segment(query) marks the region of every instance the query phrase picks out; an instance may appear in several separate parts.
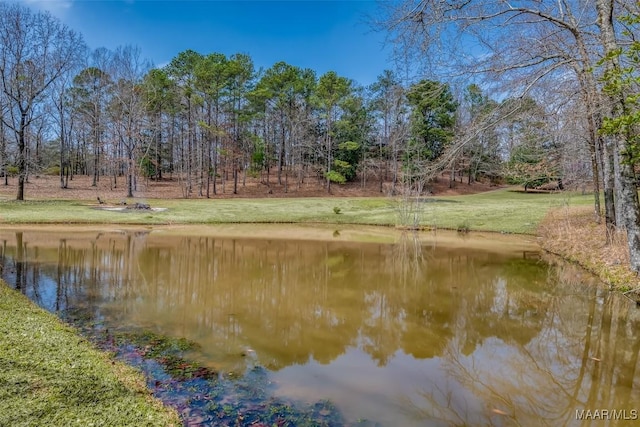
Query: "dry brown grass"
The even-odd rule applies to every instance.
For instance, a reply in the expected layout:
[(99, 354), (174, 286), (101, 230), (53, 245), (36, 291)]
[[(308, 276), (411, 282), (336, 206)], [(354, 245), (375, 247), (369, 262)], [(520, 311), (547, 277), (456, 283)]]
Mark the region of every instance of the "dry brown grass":
[(611, 236), (609, 245), (607, 241), (604, 223), (598, 224), (594, 221), (593, 208), (585, 206), (578, 207), (563, 207), (552, 211), (547, 215), (538, 228), (538, 233), (541, 239), (541, 246), (546, 250), (578, 264), (596, 275), (615, 290), (625, 292), (640, 288), (640, 278), (632, 271), (630, 267), (626, 236), (623, 232), (618, 231)]

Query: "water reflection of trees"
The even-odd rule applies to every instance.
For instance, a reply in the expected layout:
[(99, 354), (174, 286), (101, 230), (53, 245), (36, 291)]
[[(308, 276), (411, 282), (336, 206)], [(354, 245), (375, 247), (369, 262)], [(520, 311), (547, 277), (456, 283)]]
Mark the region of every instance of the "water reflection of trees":
[[(407, 398), (424, 416), (447, 425), (533, 425), (571, 425), (575, 408), (639, 408), (638, 382), (635, 376), (640, 342), (638, 330), (639, 315), (624, 301), (592, 286), (585, 291), (585, 276), (562, 263), (550, 268), (544, 262), (494, 253), (425, 245), (408, 235), (396, 245), (164, 236), (144, 233), (106, 233), (78, 238), (49, 238), (24, 235), (17, 250), (18, 235), (1, 235), (5, 277), (47, 308), (59, 310), (72, 306), (96, 307), (95, 315), (199, 341), (210, 358), (227, 363), (235, 363), (249, 345), (263, 364), (274, 370), (313, 359), (328, 364), (351, 347), (361, 347), (382, 367), (399, 351), (419, 359), (436, 358), (449, 379), (445, 384), (432, 382), (426, 375), (424, 391)], [(21, 260), (25, 262), (18, 278), (17, 267)]]
[[(41, 247), (36, 236), (31, 236), (22, 256), (30, 260), (27, 268), (37, 276), (42, 270), (55, 285), (55, 301), (43, 301), (38, 289), (48, 280), (32, 280), (27, 283), (33, 298), (54, 310), (68, 305), (100, 306), (100, 315), (112, 314), (142, 327), (160, 323), (171, 332), (211, 343), (219, 354), (239, 354), (243, 347), (250, 345), (275, 369), (295, 363), (304, 363), (311, 358), (328, 364), (350, 346), (360, 346), (382, 365), (399, 349), (418, 358), (440, 356), (450, 341), (462, 328), (481, 337), (496, 330), (495, 324), (505, 320), (504, 314), (496, 313), (492, 325), (474, 320), (475, 327), (469, 328), (461, 313), (482, 311), (491, 307), (499, 289), (495, 284), (496, 268), (503, 268), (504, 259), (496, 254), (422, 246), (412, 235), (406, 235), (397, 245), (299, 241), (218, 239), (211, 237), (164, 237), (142, 233), (101, 233), (80, 240), (58, 239), (55, 246), (50, 241)], [(522, 330), (535, 335), (535, 329), (528, 325)], [(515, 274), (508, 283), (513, 286), (519, 276)]]
[[(629, 417), (632, 409), (640, 408), (640, 396), (636, 374), (640, 344), (638, 329), (640, 318), (635, 307), (620, 297), (598, 288), (580, 283), (580, 296), (574, 278), (579, 274), (575, 268), (560, 265), (553, 269), (547, 283), (555, 287), (555, 295), (547, 300), (546, 312), (540, 314), (541, 328), (528, 342), (517, 342), (497, 333), (472, 352), (464, 351), (464, 336), (459, 335), (448, 346), (443, 359), (442, 368), (451, 380), (447, 388), (427, 386), (421, 393), (423, 401), (417, 404), (425, 417), (449, 425), (542, 425), (546, 426), (599, 425), (629, 425), (629, 420), (592, 420), (584, 421), (576, 420), (576, 409), (605, 409), (626, 410)], [(475, 410), (469, 410), (474, 404), (478, 406)], [(453, 395), (462, 399), (451, 399)]]

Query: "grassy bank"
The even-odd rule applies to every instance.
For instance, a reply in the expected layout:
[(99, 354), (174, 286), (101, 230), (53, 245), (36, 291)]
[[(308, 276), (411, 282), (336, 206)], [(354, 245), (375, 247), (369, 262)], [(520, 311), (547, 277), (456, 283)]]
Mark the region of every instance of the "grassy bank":
[(549, 194), (527, 194), (503, 189), (495, 191), (467, 196), (427, 197), (408, 206), (400, 199), (380, 198), (363, 198), (213, 199), (209, 200), (165, 199), (150, 199), (140, 200), (154, 207), (167, 209), (161, 212), (149, 211), (116, 212), (96, 209), (94, 201), (50, 201), (40, 200), (21, 202), (6, 200), (0, 201), (0, 224), (70, 223), (79, 224), (205, 224), (228, 223), (316, 223), (361, 224), (393, 226), (403, 224), (402, 213), (409, 211), (409, 217), (418, 214), (420, 225), (424, 227), (533, 234), (542, 219), (550, 209), (565, 205), (583, 205), (591, 203), (592, 197), (565, 193)]
[(25, 297), (0, 282), (0, 426), (168, 426), (181, 424), (176, 413), (164, 407), (150, 396), (141, 374), (97, 351), (86, 341), (80, 338), (72, 328), (66, 326), (55, 316), (39, 308)]
[[(640, 285), (640, 280), (636, 274), (631, 271), (626, 236), (623, 232), (618, 232), (611, 236), (611, 241), (607, 244), (604, 224), (597, 224), (593, 219), (593, 207), (581, 206), (566, 207), (553, 210), (543, 219), (538, 229), (541, 246), (548, 251), (576, 263), (596, 275), (613, 289), (622, 292), (627, 292), (638, 289)], [(636, 299), (640, 300), (636, 294)]]

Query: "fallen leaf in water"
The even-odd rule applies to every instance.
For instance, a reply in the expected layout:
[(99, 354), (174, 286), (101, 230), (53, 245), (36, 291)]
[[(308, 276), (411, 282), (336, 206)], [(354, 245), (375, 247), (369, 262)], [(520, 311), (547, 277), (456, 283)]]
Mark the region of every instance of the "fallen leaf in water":
[(492, 408), (492, 412), (496, 414), (503, 415), (508, 415), (507, 413), (499, 409), (494, 408), (493, 410)]

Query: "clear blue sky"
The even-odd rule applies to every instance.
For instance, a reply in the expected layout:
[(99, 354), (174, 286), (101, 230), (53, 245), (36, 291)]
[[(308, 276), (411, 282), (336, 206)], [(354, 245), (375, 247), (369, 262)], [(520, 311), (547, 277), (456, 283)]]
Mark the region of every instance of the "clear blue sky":
[(91, 48), (106, 47), (112, 49), (120, 45), (138, 45), (143, 55), (157, 66), (165, 65), (179, 52), (189, 49), (205, 54), (215, 52), (227, 54), (246, 53), (252, 57), (257, 68), (267, 68), (280, 60), (297, 66), (314, 69), (319, 76), (330, 69), (363, 85), (371, 84), (385, 68), (392, 68), (389, 58), (390, 48), (383, 48), (384, 35), (372, 31), (366, 21), (366, 14), (376, 14), (376, 1), (303, 1), (204, 1), (114, 0), (110, 1), (52, 0), (47, 1), (23, 0), (30, 7), (48, 10), (70, 27), (81, 34)]

